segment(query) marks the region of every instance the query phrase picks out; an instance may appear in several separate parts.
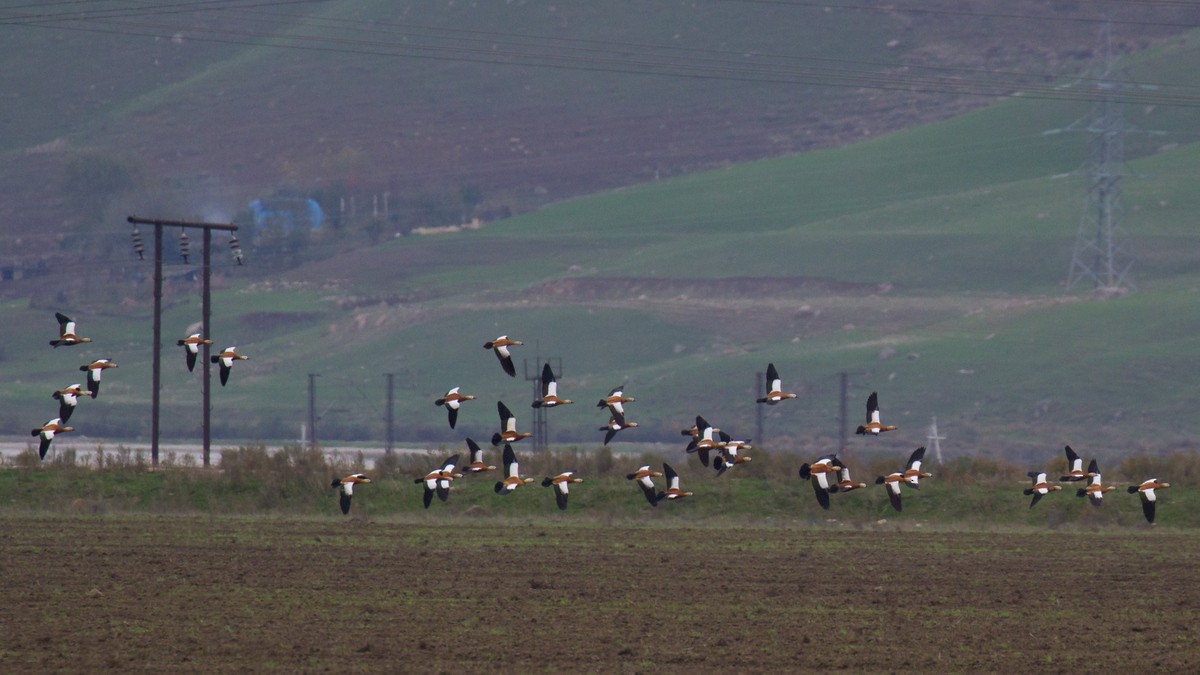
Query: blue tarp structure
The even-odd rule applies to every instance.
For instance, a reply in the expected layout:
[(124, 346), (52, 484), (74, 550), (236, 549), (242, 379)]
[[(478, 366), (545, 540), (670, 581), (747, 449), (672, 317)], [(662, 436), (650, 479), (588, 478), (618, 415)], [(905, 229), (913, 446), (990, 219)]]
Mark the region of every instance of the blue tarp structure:
[(314, 229), (320, 228), (324, 219), (323, 211), (315, 199), (293, 198), (254, 199), (249, 205), (256, 227), (262, 229), (273, 224), (278, 224), (286, 231), (305, 226)]

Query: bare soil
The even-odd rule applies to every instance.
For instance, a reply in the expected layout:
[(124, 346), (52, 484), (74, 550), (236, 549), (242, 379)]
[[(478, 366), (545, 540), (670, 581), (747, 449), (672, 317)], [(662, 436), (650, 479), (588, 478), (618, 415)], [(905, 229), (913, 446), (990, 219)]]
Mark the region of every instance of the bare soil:
[(1167, 531), (1105, 533), (983, 532), (840, 532), (750, 525), (667, 527), (630, 521), (606, 525), (571, 523), (569, 517), (531, 521), (414, 520), (213, 518), (180, 516), (79, 518), (0, 515), (0, 591), (6, 599), (0, 614), (0, 670), (262, 670), (583, 671), (715, 670), (1066, 671), (1103, 663), (1105, 670), (1157, 668), (1178, 673), (1200, 669), (1200, 568), (1195, 534)]

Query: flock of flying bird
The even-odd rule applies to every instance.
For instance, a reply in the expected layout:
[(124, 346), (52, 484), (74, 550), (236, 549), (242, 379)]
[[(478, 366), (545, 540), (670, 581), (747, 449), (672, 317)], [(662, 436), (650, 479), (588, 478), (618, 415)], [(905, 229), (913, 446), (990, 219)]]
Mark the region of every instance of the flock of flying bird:
[[(753, 459), (744, 453), (752, 448), (748, 440), (736, 440), (698, 415), (693, 426), (680, 432), (690, 438), (685, 452), (697, 455), (704, 467), (712, 466), (718, 476)], [(54, 436), (75, 430), (67, 424), (81, 397), (98, 397), (103, 371), (119, 366), (107, 357), (78, 367), (87, 373), (87, 390), (78, 382), (51, 394), (59, 403), (59, 415), (30, 433), (40, 439), (39, 456), (44, 460)], [(829, 510), (832, 495), (864, 488), (867, 484), (851, 480), (849, 467), (833, 453), (801, 466), (798, 476), (811, 482), (819, 506)], [(503, 479), (493, 486), (496, 493), (505, 496), (535, 479), (521, 476), (513, 444), (533, 434), (518, 431), (516, 418), (503, 401), (496, 402), (501, 428), (491, 437), (492, 446), (502, 446)], [(661, 473), (646, 465), (627, 475), (627, 480), (635, 481), (650, 505), (691, 497), (693, 493), (680, 488), (680, 475), (664, 461)], [(1064, 447), (1069, 468), (1059, 482), (1089, 482), (1075, 493), (1099, 508), (1105, 493), (1117, 488), (1104, 485), (1095, 458), (1084, 472), (1080, 456), (1069, 446)], [(901, 486), (920, 489), (920, 479), (932, 476), (921, 469), (925, 451), (924, 445), (913, 451), (903, 469), (876, 478), (876, 484), (884, 486), (893, 509), (902, 511)], [(415, 482), (424, 485), (423, 502), (427, 509), (436, 495), (442, 502), (448, 499), (452, 481), (465, 475), (457, 471), (460, 457), (456, 454)], [(625, 395), (623, 384), (598, 401), (597, 407), (607, 409), (609, 421), (598, 430), (605, 431), (604, 444), (610, 443), (618, 432), (639, 425), (626, 419), (624, 405), (637, 399)], [(574, 403), (558, 394), (557, 382), (549, 362), (545, 364), (541, 376), (541, 397), (531, 403), (533, 408), (551, 408)], [(1145, 519), (1154, 524), (1158, 490), (1169, 488), (1170, 484), (1153, 477), (1127, 489), (1140, 497)], [(866, 423), (856, 428), (856, 434), (876, 436), (898, 427), (881, 423), (877, 392), (872, 392), (867, 400)], [(553, 488), (558, 509), (567, 509), (570, 484), (583, 482), (571, 470), (542, 479), (541, 486)], [(93, 338), (78, 336), (75, 320), (56, 312), (60, 336), (48, 343), (55, 348), (91, 343)], [(772, 406), (797, 396), (785, 391), (774, 363), (767, 366), (766, 394), (755, 402)], [(506, 375), (516, 377), (510, 348), (523, 343), (503, 335), (483, 345), (493, 351)], [(372, 481), (361, 472), (333, 480), (331, 486), (339, 490), (342, 513), (348, 513), (355, 485)], [(1033, 484), (1023, 492), (1031, 497), (1030, 509), (1049, 493), (1063, 489), (1049, 482), (1045, 471), (1028, 472)], [(449, 426), (455, 428), (460, 405), (476, 397), (460, 393), (460, 387), (453, 387), (434, 404), (447, 409)], [(193, 371), (201, 346), (213, 343), (197, 332), (176, 342), (184, 349), (187, 370)], [(230, 347), (211, 357), (211, 362), (220, 366), (220, 382), (226, 386), (234, 362), (249, 358)], [(484, 462), (484, 451), (472, 438), (465, 438), (472, 460), (462, 470), (477, 475), (498, 468)], [(653, 479), (665, 477), (665, 487), (658, 487)]]
[[(74, 427), (66, 425), (82, 397), (98, 398), (103, 371), (119, 367), (111, 358), (101, 358), (78, 368), (86, 373), (87, 390), (83, 389), (82, 383), (76, 383), (52, 393), (52, 398), (59, 401), (58, 416), (31, 431), (31, 435), (39, 438), (39, 457), (44, 460), (54, 438), (59, 434), (74, 431)], [(93, 342), (92, 337), (83, 337), (78, 334), (75, 321), (61, 313), (55, 313), (59, 326), (59, 338), (48, 342), (53, 348), (74, 346)], [(236, 347), (230, 347), (211, 357), (211, 362), (220, 365), (220, 379), (222, 386), (226, 385), (234, 362), (249, 358), (236, 352)], [(210, 346), (213, 342), (196, 333), (178, 341), (177, 345), (184, 348), (186, 362), (189, 372), (194, 369), (201, 344)]]
[[(744, 453), (752, 448), (748, 440), (736, 440), (698, 415), (693, 426), (680, 432), (690, 438), (685, 451), (697, 455), (703, 466), (714, 468), (718, 476), (753, 459)], [(435, 497), (447, 502), (453, 481), (467, 474), (479, 474), (498, 468), (485, 463), (483, 449), (470, 437), (465, 439), (472, 461), (461, 469), (457, 453), (414, 482), (424, 485), (423, 504), (428, 509)], [(849, 467), (833, 453), (801, 466), (798, 476), (811, 482), (819, 506), (830, 509), (831, 495), (866, 488), (866, 483), (852, 481)], [(490, 438), (493, 446), (503, 445), (502, 460), (503, 479), (495, 483), (494, 492), (504, 496), (535, 480), (521, 475), (513, 444), (532, 435), (518, 430), (516, 417), (502, 401), (496, 402), (501, 428)], [(692, 496), (692, 492), (681, 489), (679, 473), (665, 461), (660, 472), (645, 464), (625, 477), (635, 482), (651, 506)], [(884, 486), (893, 509), (902, 511), (901, 486), (920, 490), (920, 479), (933, 475), (921, 469), (926, 448), (922, 446), (913, 451), (902, 469), (876, 478), (876, 484)], [(1088, 487), (1078, 489), (1078, 496), (1087, 496), (1092, 504), (1100, 507), (1104, 493), (1116, 488), (1103, 485), (1096, 460), (1092, 460), (1088, 470), (1082, 471), (1082, 460), (1067, 446), (1069, 473), (1060, 479), (1067, 482), (1089, 480)], [(619, 431), (639, 425), (626, 419), (624, 404), (637, 400), (624, 394), (624, 385), (613, 388), (596, 406), (608, 410), (609, 422), (598, 430), (606, 432), (603, 441), (606, 446)], [(560, 396), (552, 367), (546, 363), (541, 374), (541, 397), (531, 403), (533, 408), (551, 408), (574, 403)], [(875, 436), (898, 428), (881, 422), (878, 393), (873, 391), (867, 399), (865, 423), (857, 427), (856, 435)], [(797, 396), (783, 391), (781, 378), (773, 362), (767, 366), (765, 395), (756, 399), (757, 404), (775, 405)], [(541, 486), (553, 488), (558, 509), (566, 509), (571, 484), (583, 482), (572, 470), (542, 479)], [(1140, 495), (1146, 520), (1153, 524), (1155, 518), (1156, 490), (1171, 486), (1152, 478), (1127, 490)], [(523, 343), (503, 335), (482, 345), (494, 353), (506, 374), (516, 377), (510, 348)], [(454, 429), (462, 404), (475, 399), (454, 387), (433, 402), (447, 410), (449, 426)], [(357, 473), (333, 480), (331, 486), (339, 490), (341, 511), (348, 513), (355, 485), (372, 481), (365, 474)], [(1062, 487), (1048, 484), (1045, 472), (1029, 472), (1034, 484), (1024, 494), (1033, 496), (1030, 508), (1046, 494)], [(660, 487), (653, 480), (664, 477), (666, 484)]]

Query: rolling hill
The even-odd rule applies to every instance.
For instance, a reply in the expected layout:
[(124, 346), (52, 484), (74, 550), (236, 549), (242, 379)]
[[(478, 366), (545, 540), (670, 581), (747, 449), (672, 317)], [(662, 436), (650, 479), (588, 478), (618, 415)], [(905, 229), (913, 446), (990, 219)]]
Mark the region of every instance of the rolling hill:
[[(228, 441), (293, 438), (306, 415), (306, 374), (319, 373), (320, 436), (379, 442), (383, 435), (383, 373), (397, 376), (398, 438), (457, 445), (464, 434), (486, 439), (496, 425), (495, 400), (504, 399), (526, 425), (532, 385), (505, 377), (481, 344), (500, 333), (527, 340), (517, 353), (518, 370), (543, 356), (562, 360), (561, 391), (579, 403), (548, 413), (555, 443), (599, 444), (604, 417), (593, 402), (618, 383), (638, 398), (629, 415), (642, 424), (622, 440), (673, 442), (698, 413), (738, 436), (755, 435), (754, 374), (773, 361), (800, 399), (769, 410), (764, 423), (769, 448), (828, 449), (836, 440), (838, 373), (850, 373), (852, 424), (870, 390), (879, 390), (886, 417), (902, 429), (870, 446), (890, 451), (924, 443), (928, 420), (935, 415), (955, 452), (994, 452), (1014, 459), (1055, 453), (1065, 441), (1105, 458), (1133, 449), (1162, 450), (1194, 444), (1187, 413), (1197, 397), (1188, 373), (1196, 366), (1199, 276), (1194, 261), (1195, 108), (1163, 105), (1128, 110), (1131, 123), (1170, 135), (1131, 137), (1127, 149), (1136, 178), (1124, 185), (1138, 294), (1102, 299), (1062, 288), (1083, 202), (1083, 134), (1045, 134), (1086, 115), (1085, 103), (1017, 97), (986, 108), (842, 147), (770, 158), (565, 200), (477, 230), (401, 238), (305, 264), (270, 279), (224, 260), (217, 265), (221, 288), (214, 298), (215, 338), (252, 356), (213, 399), (218, 438)], [(149, 284), (124, 273), (126, 281), (64, 296), (85, 331), (105, 339), (72, 352), (46, 349), (42, 332), (52, 332), (53, 297), (0, 304), (3, 383), (0, 387), (0, 432), (23, 434), (51, 410), (49, 396), (86, 357), (111, 356), (122, 366), (98, 400), (82, 402), (77, 424), (91, 437), (127, 438), (148, 432)], [(1190, 34), (1130, 60), (1130, 78), (1194, 89), (1200, 40)], [(169, 437), (197, 436), (199, 384), (167, 349), (164, 432)], [(168, 285), (167, 335), (180, 334), (200, 317), (194, 286), (180, 279)], [(481, 398), (465, 407), (455, 432), (431, 400), (454, 384)]]

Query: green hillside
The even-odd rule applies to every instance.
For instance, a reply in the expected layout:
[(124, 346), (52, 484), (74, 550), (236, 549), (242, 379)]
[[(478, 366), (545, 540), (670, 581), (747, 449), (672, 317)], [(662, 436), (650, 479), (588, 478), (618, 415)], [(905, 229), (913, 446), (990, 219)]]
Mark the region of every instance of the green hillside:
[[(218, 265), (224, 286), (214, 297), (214, 339), (252, 356), (214, 396), (215, 432), (228, 442), (293, 438), (306, 417), (307, 373), (319, 373), (320, 437), (380, 442), (383, 436), (383, 373), (396, 374), (397, 438), (456, 446), (464, 435), (487, 439), (497, 425), (495, 400), (504, 400), (528, 426), (532, 385), (505, 377), (482, 342), (503, 333), (527, 342), (515, 351), (518, 371), (540, 356), (562, 359), (561, 393), (578, 403), (549, 413), (552, 442), (598, 445), (605, 416), (594, 402), (618, 383), (638, 398), (628, 415), (642, 427), (622, 433), (622, 441), (675, 442), (698, 413), (739, 437), (755, 435), (754, 374), (773, 361), (800, 399), (770, 409), (765, 422), (769, 448), (829, 448), (836, 438), (838, 372), (851, 372), (851, 423), (857, 422), (867, 393), (879, 390), (885, 418), (902, 429), (870, 444), (887, 451), (921, 445), (934, 415), (955, 452), (998, 452), (1014, 458), (1057, 452), (1064, 441), (1110, 458), (1131, 449), (1159, 451), (1195, 443), (1187, 412), (1197, 395), (1188, 373), (1200, 364), (1194, 227), (1195, 111), (1162, 106), (1129, 112), (1139, 127), (1172, 132), (1128, 143), (1131, 171), (1125, 194), (1137, 294), (1103, 300), (1062, 292), (1084, 194), (1082, 134), (1045, 134), (1087, 114), (1084, 105), (1015, 99), (983, 110), (843, 148), (779, 157), (565, 201), (476, 231), (409, 237), (302, 266), (271, 282), (256, 281), (227, 261)], [(107, 355), (121, 363), (96, 401), (84, 401), (74, 423), (90, 438), (145, 436), (149, 426), (149, 286), (120, 290), (135, 309), (98, 313), (70, 308), (96, 343), (68, 351), (46, 349), (54, 309), (17, 300), (2, 305), (3, 384), (0, 388), (0, 431), (19, 435), (52, 414), (51, 390), (81, 379), (77, 365)], [(187, 373), (172, 341), (199, 318), (199, 300), (183, 285), (168, 295), (164, 435), (189, 438), (198, 436), (199, 379)], [(1194, 35), (1138, 59), (1137, 76), (1160, 82), (1194, 83), (1200, 44)], [(456, 384), (480, 398), (465, 407), (455, 432), (431, 401)]]

